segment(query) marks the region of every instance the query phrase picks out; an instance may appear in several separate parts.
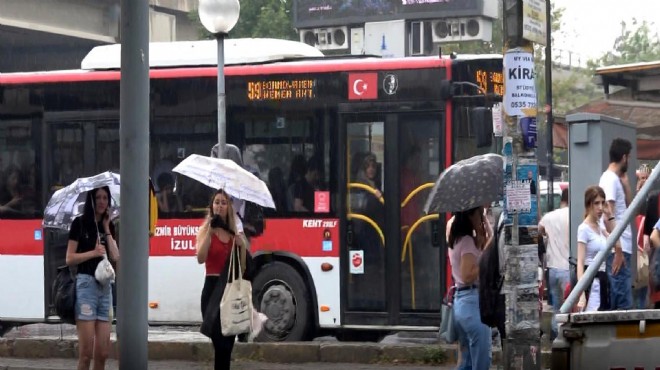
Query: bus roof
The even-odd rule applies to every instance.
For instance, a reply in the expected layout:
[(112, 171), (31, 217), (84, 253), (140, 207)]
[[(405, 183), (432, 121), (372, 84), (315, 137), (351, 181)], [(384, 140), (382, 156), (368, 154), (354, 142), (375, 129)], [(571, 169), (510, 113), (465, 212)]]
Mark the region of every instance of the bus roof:
[[(279, 45), (304, 45), (299, 56), (287, 58), (281, 53), (281, 60), (266, 58), (259, 62), (255, 57), (249, 64), (245, 58), (227, 64), (225, 71), (226, 76), (261, 76), (278, 74), (345, 72), (434, 68), (448, 67), (454, 62), (477, 60), (501, 60), (502, 56), (496, 54), (476, 55), (464, 54), (456, 56), (443, 55), (441, 59), (436, 56), (396, 58), (383, 58), (371, 56), (330, 56), (322, 57), (319, 51), (308, 45), (297, 42), (284, 40), (272, 40)], [(89, 69), (27, 72), (0, 73), (0, 85), (10, 85), (96, 81), (116, 81), (120, 79), (119, 69), (110, 69), (111, 61), (104, 62), (107, 68), (101, 68), (103, 61), (99, 61), (95, 69), (91, 69), (91, 64), (85, 64)], [(208, 66), (198, 61), (198, 65), (172, 66), (164, 65), (160, 68), (151, 68), (150, 75), (151, 79), (206, 77), (217, 77), (216, 60), (214, 56), (211, 60), (207, 58)], [(119, 45), (99, 47), (95, 59), (114, 49), (116, 57), (115, 63), (119, 62)], [(152, 67), (157, 59), (153, 56), (158, 48), (150, 48), (150, 63)], [(217, 44), (214, 40), (201, 41), (210, 47)], [(197, 42), (189, 42), (188, 47), (194, 48)], [(256, 41), (264, 39), (241, 39)], [(164, 45), (174, 43), (151, 43)], [(260, 45), (259, 42), (251, 45)]]
[[(229, 65), (262, 63), (295, 58), (314, 57), (324, 57), (323, 53), (314, 47), (300, 42), (286, 40), (262, 38), (241, 38), (237, 39), (224, 39), (225, 64)], [(160, 42), (149, 43), (149, 63), (151, 68), (166, 67), (209, 66), (217, 65), (217, 40), (203, 40), (201, 41)], [(119, 69), (121, 57), (121, 44), (114, 44), (94, 47), (81, 62), (81, 70), (98, 70)]]

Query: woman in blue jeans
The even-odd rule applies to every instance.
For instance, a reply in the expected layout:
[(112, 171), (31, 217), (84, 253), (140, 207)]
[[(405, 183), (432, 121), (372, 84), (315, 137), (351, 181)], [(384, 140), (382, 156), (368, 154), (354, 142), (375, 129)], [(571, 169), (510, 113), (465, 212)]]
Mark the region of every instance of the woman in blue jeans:
[(478, 207), (470, 210), (455, 213), (449, 234), (449, 254), (453, 277), (456, 284), (456, 291), (454, 301), (454, 317), (461, 353), (461, 362), (457, 369), (464, 370), (484, 370), (489, 369), (491, 362), (491, 331), (489, 327), (482, 323), (480, 319), (478, 288), (478, 279), (479, 275), (478, 260), (488, 241), (487, 222), (484, 217), (483, 207)]

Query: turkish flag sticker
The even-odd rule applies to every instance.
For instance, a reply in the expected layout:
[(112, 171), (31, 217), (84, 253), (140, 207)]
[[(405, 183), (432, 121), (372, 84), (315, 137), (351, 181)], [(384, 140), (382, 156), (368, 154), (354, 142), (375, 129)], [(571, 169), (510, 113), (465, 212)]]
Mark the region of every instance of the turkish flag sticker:
[(377, 73), (350, 73), (348, 79), (348, 100), (355, 100), (378, 99), (378, 77)]

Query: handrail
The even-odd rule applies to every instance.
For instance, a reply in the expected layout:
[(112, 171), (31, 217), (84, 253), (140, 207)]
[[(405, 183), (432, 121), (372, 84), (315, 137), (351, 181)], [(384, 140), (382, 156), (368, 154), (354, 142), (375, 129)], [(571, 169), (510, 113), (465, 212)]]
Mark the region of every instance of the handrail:
[(401, 204), (401, 208), (405, 207), (407, 204), (416, 194), (425, 189), (434, 186), (434, 183), (426, 183), (422, 185), (421, 185), (409, 193), (409, 194), (404, 200)]
[(408, 243), (410, 243), (410, 239), (412, 234), (419, 225), (424, 222), (431, 220), (438, 220), (439, 218), (439, 214), (432, 214), (421, 217), (417, 220), (408, 231), (404, 242), (404, 248), (402, 252), (402, 255), (401, 262), (405, 262), (405, 254)]
[[(432, 215), (427, 215), (420, 218), (409, 228), (405, 238), (402, 251), (401, 262), (405, 262), (405, 255), (407, 250), (409, 257), (410, 272), (411, 280), (411, 297), (412, 309), (416, 309), (415, 282), (414, 266), (413, 255), (413, 248), (411, 238), (412, 233), (415, 231), (418, 226), (424, 222), (431, 220), (435, 220), (439, 219), (439, 214), (430, 214)], [(407, 225), (401, 228), (402, 230), (408, 227)]]
[(385, 241), (384, 234), (381, 229), (378, 225), (377, 223), (367, 216), (360, 214), (353, 213), (349, 213), (348, 212), (347, 217), (349, 220), (353, 218), (367, 222), (370, 225), (376, 230), (379, 235), (381, 239), (382, 244), (383, 248), (385, 245)]
[(381, 203), (382, 204), (384, 204), (384, 198), (381, 196), (383, 195), (379, 196), (377, 194), (378, 190), (368, 185), (361, 183), (348, 183), (347, 186), (349, 189), (352, 188), (358, 188), (366, 191), (370, 193), (376, 197)]
[(591, 283), (596, 274), (599, 267), (605, 260), (620, 237), (626, 227), (627, 227), (637, 214), (638, 209), (646, 199), (651, 189), (658, 178), (660, 171), (657, 164), (648, 179), (640, 190), (624, 213), (621, 221), (617, 223), (615, 228), (607, 239), (605, 248), (598, 252), (594, 260), (583, 274), (583, 278), (578, 281), (563, 304), (560, 308), (560, 313), (564, 314), (570, 312), (573, 307), (582, 293)]

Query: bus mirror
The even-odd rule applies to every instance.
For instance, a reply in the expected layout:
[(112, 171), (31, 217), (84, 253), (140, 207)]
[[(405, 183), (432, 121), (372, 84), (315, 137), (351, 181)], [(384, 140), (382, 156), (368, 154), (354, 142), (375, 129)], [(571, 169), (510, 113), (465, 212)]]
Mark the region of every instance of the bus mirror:
[(483, 107), (471, 107), (469, 114), (469, 119), (470, 131), (474, 133), (477, 148), (489, 147), (492, 145), (493, 133), (492, 112), (489, 108)]
[(431, 243), (433, 247), (440, 247), (441, 245), (441, 227), (440, 222), (439, 220), (435, 220), (431, 222)]

